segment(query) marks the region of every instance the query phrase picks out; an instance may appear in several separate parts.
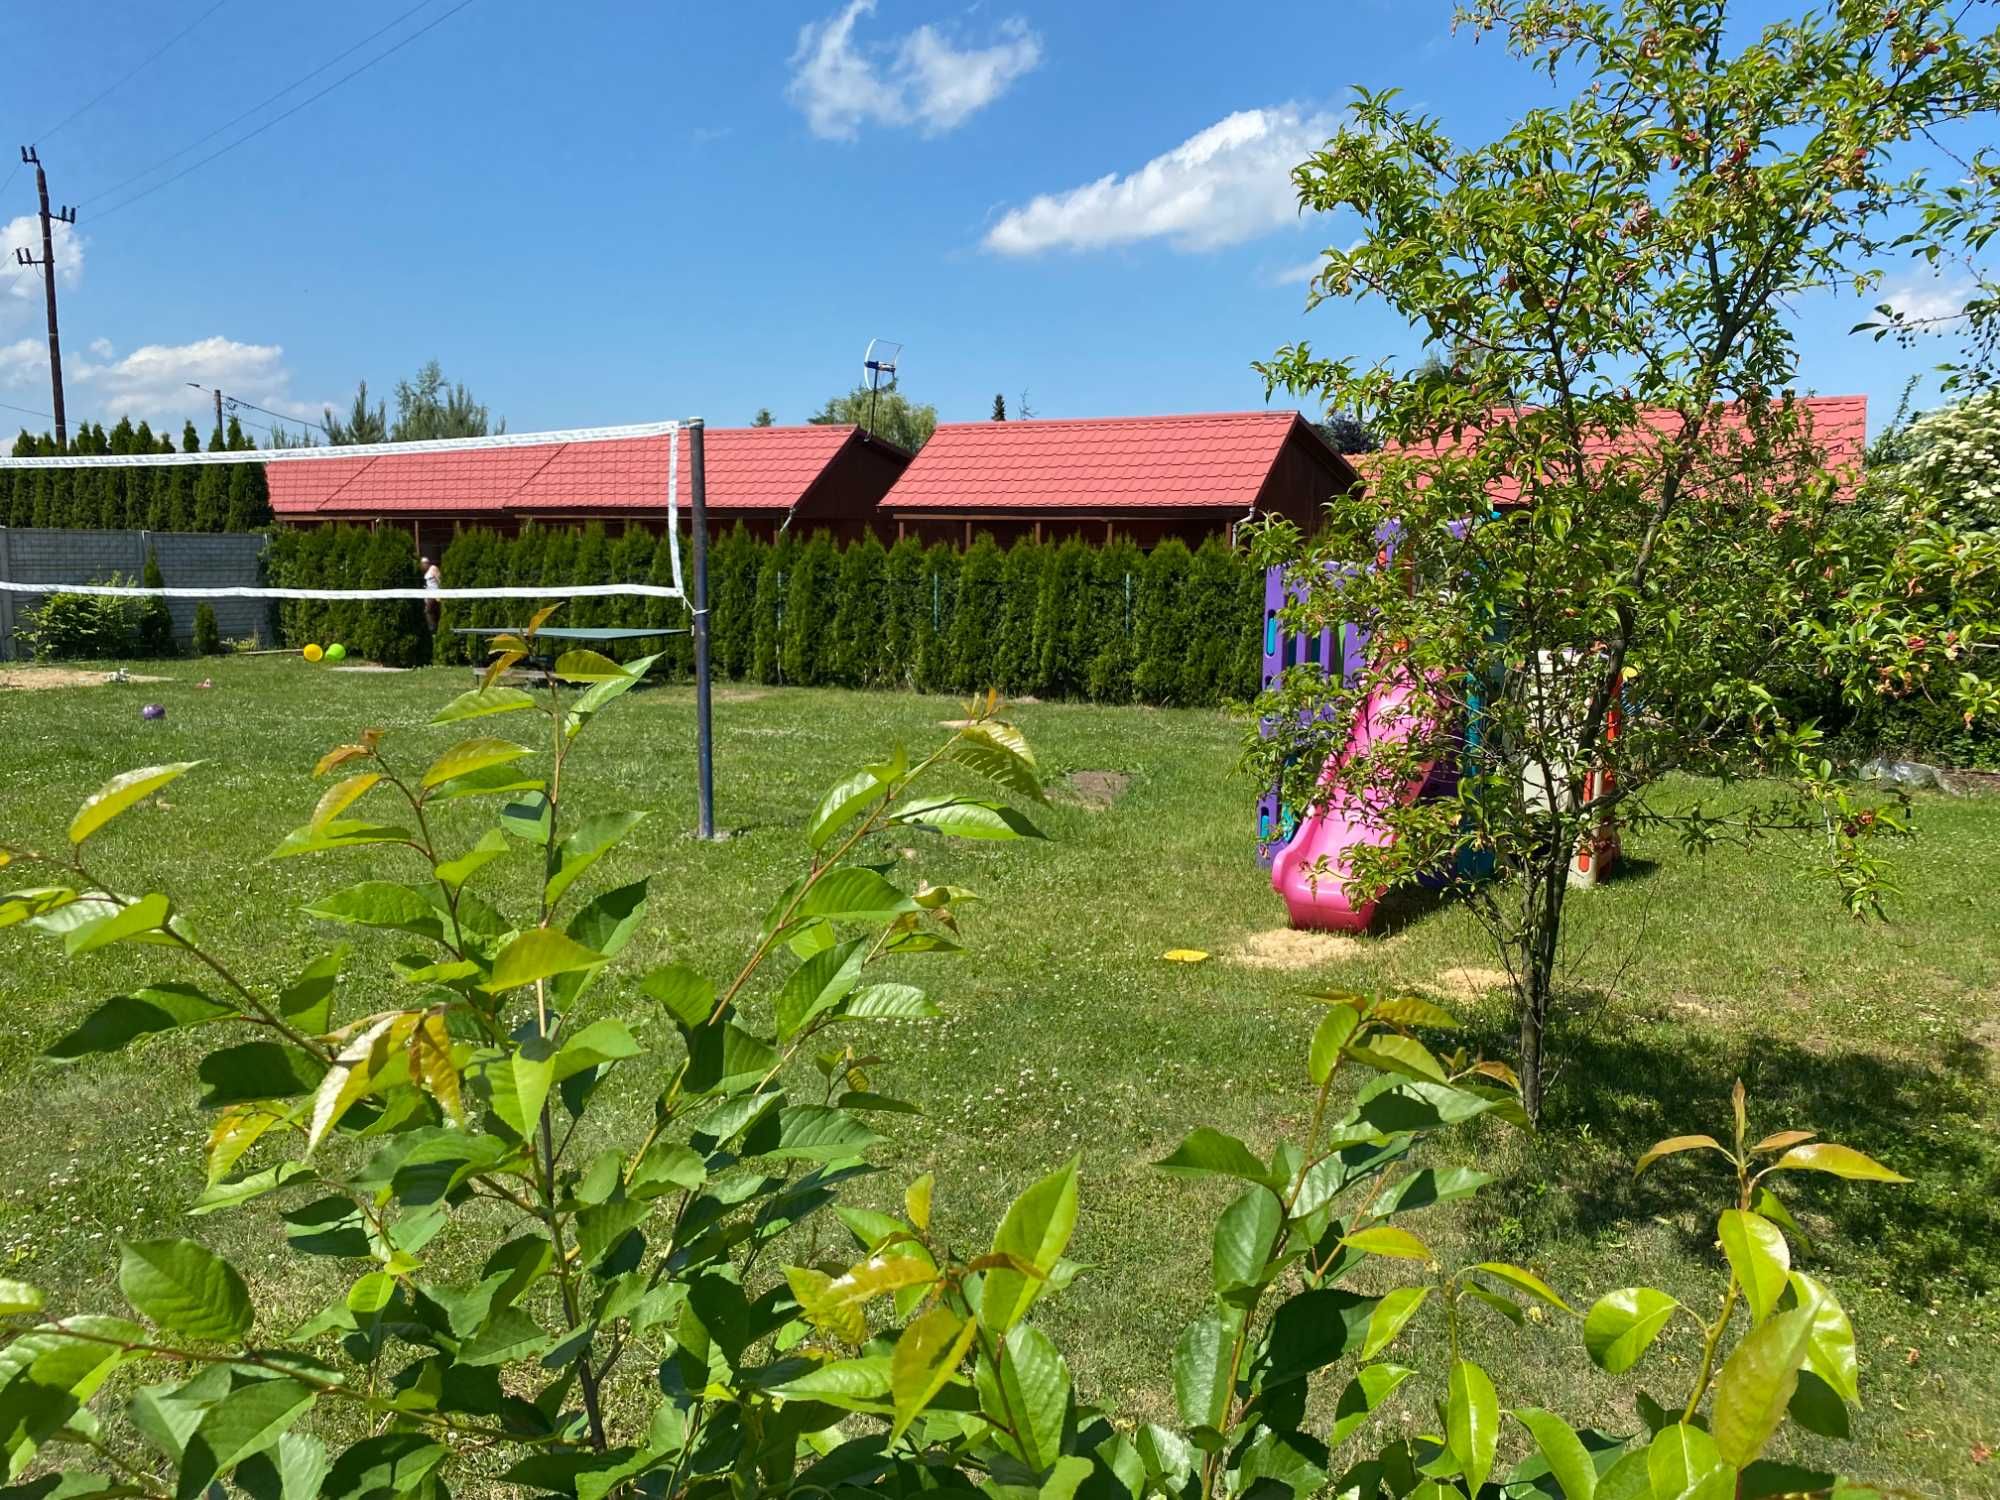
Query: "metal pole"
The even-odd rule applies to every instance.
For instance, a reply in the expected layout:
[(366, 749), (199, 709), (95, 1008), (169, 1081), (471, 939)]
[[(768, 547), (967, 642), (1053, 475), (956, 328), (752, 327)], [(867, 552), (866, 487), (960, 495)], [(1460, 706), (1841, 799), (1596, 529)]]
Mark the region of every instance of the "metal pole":
[(705, 504), (704, 421), (698, 417), (689, 421), (691, 509), (691, 610), (696, 682), (698, 781), (698, 837), (706, 841), (715, 838), (707, 561), (707, 533)]

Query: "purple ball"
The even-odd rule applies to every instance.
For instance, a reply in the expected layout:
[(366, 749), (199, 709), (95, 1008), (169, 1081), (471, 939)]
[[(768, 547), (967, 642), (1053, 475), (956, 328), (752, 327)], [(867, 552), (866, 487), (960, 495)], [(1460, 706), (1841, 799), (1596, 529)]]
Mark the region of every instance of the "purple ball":
[(141, 709), (142, 718), (149, 720), (160, 720), (165, 718), (166, 710), (164, 706), (159, 704), (147, 704)]

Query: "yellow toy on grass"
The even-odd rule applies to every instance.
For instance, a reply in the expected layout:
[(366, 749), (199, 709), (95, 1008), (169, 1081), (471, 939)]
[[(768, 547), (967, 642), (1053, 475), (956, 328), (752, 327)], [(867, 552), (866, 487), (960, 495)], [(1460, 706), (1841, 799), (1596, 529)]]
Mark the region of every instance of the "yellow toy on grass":
[(308, 643), (302, 650), (302, 655), (308, 663), (318, 663), (324, 654), (321, 647), (316, 643)]

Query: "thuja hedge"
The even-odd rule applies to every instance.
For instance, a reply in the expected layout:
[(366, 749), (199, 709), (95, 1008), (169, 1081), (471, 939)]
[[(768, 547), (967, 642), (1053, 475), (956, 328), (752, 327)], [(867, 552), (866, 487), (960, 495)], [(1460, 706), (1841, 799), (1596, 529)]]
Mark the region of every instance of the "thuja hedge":
[[(0, 526), (84, 529), (123, 529), (214, 533), (251, 531), (271, 523), (265, 472), (260, 463), (126, 468), (0, 470)], [(168, 436), (155, 436), (144, 421), (136, 429), (123, 418), (107, 435), (101, 424), (85, 424), (63, 449), (50, 437), (22, 433), (11, 448), (14, 457), (170, 453), (177, 451)], [(225, 432), (211, 432), (208, 449), (248, 450), (256, 447), (233, 417)], [(180, 452), (198, 452), (202, 446), (191, 423), (184, 428)]]
[[(1246, 699), (1256, 693), (1263, 584), (1245, 560), (1217, 539), (1193, 550), (1173, 540), (1144, 553), (1127, 541), (998, 544), (983, 535), (967, 549), (906, 539), (887, 547), (873, 537), (841, 546), (823, 534), (763, 541), (739, 526), (717, 535), (710, 548), (711, 646), (716, 677), (765, 683), (970, 692), (992, 687), (1012, 696), (1199, 706)], [(581, 529), (530, 527), (512, 538), (484, 530), (462, 531), (439, 560), (448, 587), (672, 580), (666, 539), (640, 530), (613, 537), (595, 525)], [(273, 579), (333, 579), (350, 588), (384, 573), (416, 577), (409, 541), (400, 532), (336, 528), (280, 536)], [(399, 663), (422, 658), (422, 606), (289, 605), (282, 620), (287, 644), (340, 639), (353, 651)], [(563, 613), (568, 624), (685, 630), (687, 613), (676, 599), (632, 597), (574, 600)], [(519, 626), (524, 609), (513, 601), (446, 602), (435, 647), (437, 660), (470, 663), (482, 653), (478, 638), (454, 634), (456, 626)], [(622, 660), (665, 649), (661, 670), (691, 673), (691, 637), (613, 644)]]

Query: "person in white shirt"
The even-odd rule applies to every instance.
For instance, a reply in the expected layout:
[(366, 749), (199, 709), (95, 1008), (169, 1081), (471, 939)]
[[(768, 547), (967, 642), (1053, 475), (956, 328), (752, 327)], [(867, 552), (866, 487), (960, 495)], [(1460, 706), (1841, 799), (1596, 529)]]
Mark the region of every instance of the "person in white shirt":
[[(434, 593), (441, 588), (441, 572), (435, 561), (423, 556), (420, 560), (424, 588)], [(425, 614), (430, 629), (434, 632), (439, 628), (441, 608), (441, 602), (435, 597), (425, 600)]]

